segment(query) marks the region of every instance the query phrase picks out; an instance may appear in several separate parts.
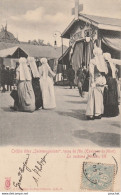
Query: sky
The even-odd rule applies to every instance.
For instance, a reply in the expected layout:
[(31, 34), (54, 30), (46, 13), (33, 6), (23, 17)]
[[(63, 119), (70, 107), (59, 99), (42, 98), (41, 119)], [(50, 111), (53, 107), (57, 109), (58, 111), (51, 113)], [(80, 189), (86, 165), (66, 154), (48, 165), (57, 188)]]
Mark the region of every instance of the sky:
[[(8, 30), (8, 31), (12, 32), (16, 38), (17, 36), (20, 41), (25, 41), (37, 39), (42, 39), (46, 42), (44, 43), (50, 42), (53, 46), (54, 42), (54, 36), (53, 36), (56, 31), (58, 31), (57, 36), (57, 42), (58, 46), (62, 44), (61, 43), (60, 35), (65, 29), (67, 27), (74, 17), (71, 13), (71, 9), (73, 8), (75, 4), (75, 0), (0, 0), (0, 26), (5, 25), (7, 20)], [(80, 0), (80, 4), (83, 4), (83, 9), (82, 13), (94, 15), (111, 17), (116, 18), (121, 18), (121, 0)], [(64, 40), (64, 44), (68, 46), (68, 41)]]

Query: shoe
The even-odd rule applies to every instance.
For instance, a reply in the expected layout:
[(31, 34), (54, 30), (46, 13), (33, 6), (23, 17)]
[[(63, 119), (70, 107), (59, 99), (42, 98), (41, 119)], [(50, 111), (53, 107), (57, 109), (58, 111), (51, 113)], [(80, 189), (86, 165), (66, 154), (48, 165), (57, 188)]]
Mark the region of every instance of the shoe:
[(13, 111), (17, 111), (17, 108), (11, 106), (10, 109), (15, 110)]
[(100, 116), (96, 116), (93, 118), (97, 119), (101, 119), (102, 117), (102, 115), (98, 115)]
[(94, 116), (90, 117), (91, 116), (87, 116), (87, 120), (94, 120)]

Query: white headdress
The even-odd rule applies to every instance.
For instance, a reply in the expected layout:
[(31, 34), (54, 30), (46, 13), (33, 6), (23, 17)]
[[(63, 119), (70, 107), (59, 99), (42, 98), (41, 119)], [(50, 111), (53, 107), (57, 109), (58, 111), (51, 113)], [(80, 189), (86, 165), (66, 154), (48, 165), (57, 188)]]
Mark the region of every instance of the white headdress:
[(111, 54), (109, 53), (105, 53), (103, 54), (105, 61), (106, 59), (109, 63), (112, 71), (112, 77), (115, 78), (116, 78), (116, 67), (114, 63), (113, 62), (112, 57), (111, 59)]
[(45, 58), (41, 58), (41, 60), (40, 60), (42, 64), (47, 64), (47, 59)]
[(108, 71), (107, 66), (106, 64), (102, 53), (103, 53), (101, 48), (95, 47), (93, 51), (93, 52), (95, 56), (94, 61), (95, 61), (95, 65), (96, 65), (98, 70), (101, 72), (105, 72), (107, 75)]
[(39, 74), (36, 63), (35, 64), (35, 60), (34, 57), (28, 57), (27, 59), (28, 63), (30, 66), (30, 68), (32, 72), (34, 78), (39, 78)]
[(19, 61), (19, 65), (18, 70), (20, 73), (20, 78), (18, 78), (22, 81), (23, 80), (31, 80), (31, 75), (29, 69), (27, 65), (27, 61), (26, 58), (20, 58)]

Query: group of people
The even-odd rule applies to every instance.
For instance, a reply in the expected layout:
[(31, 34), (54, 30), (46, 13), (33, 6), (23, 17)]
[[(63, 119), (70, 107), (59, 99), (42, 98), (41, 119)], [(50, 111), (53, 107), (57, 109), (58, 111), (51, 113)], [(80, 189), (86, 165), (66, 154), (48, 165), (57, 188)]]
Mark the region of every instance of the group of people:
[(95, 46), (94, 51), (93, 49), (94, 58), (90, 60), (89, 69), (90, 78), (89, 85), (89, 90), (87, 106), (86, 113), (87, 119), (92, 120), (97, 119), (101, 119), (103, 116), (108, 117), (113, 117), (118, 115), (119, 113), (119, 106), (118, 108), (119, 102), (120, 92), (118, 87), (117, 78), (117, 70), (115, 64), (118, 64), (119, 62), (118, 60), (112, 59), (110, 54), (108, 53), (103, 53), (101, 49), (99, 47)]
[[(90, 61), (89, 65), (88, 70), (83, 66), (79, 68), (76, 75), (77, 77), (77, 84), (79, 91), (81, 97), (83, 97), (83, 91), (88, 91), (88, 97), (86, 113), (87, 119), (92, 120), (96, 119), (100, 119), (104, 116), (109, 117), (113, 117), (119, 115), (119, 107), (120, 91), (119, 86), (117, 80), (117, 71), (116, 64), (121, 65), (121, 60), (112, 59), (110, 54), (102, 52), (101, 48), (95, 46), (93, 51), (94, 57)], [(56, 107), (53, 78), (57, 75), (51, 70), (46, 58), (42, 58), (39, 62), (39, 66), (33, 57), (26, 58), (20, 58), (16, 65), (15, 71), (11, 71), (11, 74), (16, 82), (17, 90), (12, 90), (11, 95), (14, 100), (14, 106), (10, 108), (19, 111), (32, 112), (41, 108), (46, 109), (52, 109)], [(70, 84), (70, 88), (75, 87), (74, 82), (75, 76), (75, 72), (71, 66), (68, 72), (68, 77)], [(2, 71), (1, 74), (5, 73), (5, 67), (2, 67)], [(2, 83), (3, 88), (3, 92), (5, 92), (5, 83)], [(5, 76), (4, 81), (6, 77)], [(13, 83), (10, 84), (13, 85)]]
[(15, 75), (15, 69), (11, 67), (11, 69), (9, 69), (9, 66), (4, 67), (6, 66), (3, 64), (0, 69), (0, 82), (1, 92), (4, 93), (7, 91), (10, 91), (8, 90), (12, 91), (12, 86), (14, 85)]
[(14, 101), (14, 107), (10, 107), (13, 109), (19, 111), (29, 112), (33, 112), (41, 108), (46, 109), (52, 109), (56, 107), (53, 82), (53, 77), (55, 77), (55, 74), (51, 69), (47, 62), (47, 58), (43, 58), (39, 61), (41, 62), (41, 66), (37, 67), (37, 65), (34, 58), (29, 56), (26, 60), (26, 58), (20, 58), (18, 63), (17, 61), (16, 66), (16, 80), (17, 90), (13, 90), (10, 95), (13, 97)]

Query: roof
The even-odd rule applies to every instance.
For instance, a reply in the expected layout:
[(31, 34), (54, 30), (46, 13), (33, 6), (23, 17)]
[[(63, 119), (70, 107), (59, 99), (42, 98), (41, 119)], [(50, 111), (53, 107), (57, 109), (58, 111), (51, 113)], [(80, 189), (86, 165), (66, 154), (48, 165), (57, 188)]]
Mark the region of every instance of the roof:
[[(11, 56), (19, 49), (22, 49), (20, 47), (16, 46), (14, 47), (1, 50), (0, 51), (0, 57), (4, 57)], [(25, 53), (27, 52), (22, 51)]]
[(62, 37), (65, 38), (70, 38), (70, 33), (74, 26), (75, 25), (81, 21), (84, 21), (89, 23), (93, 25), (99, 29), (107, 30), (116, 31), (120, 31), (121, 33), (121, 19), (113, 18), (98, 16), (83, 14), (79, 14), (79, 19), (77, 20), (73, 20), (65, 30), (62, 34)]
[[(106, 30), (115, 30), (113, 29), (118, 30), (118, 28), (120, 32), (121, 30), (121, 19), (113, 18), (99, 16), (89, 15), (84, 14), (80, 14), (79, 16), (80, 20), (82, 16), (84, 18), (90, 20), (90, 22), (94, 22), (96, 26), (100, 29), (105, 29), (106, 27)], [(105, 27), (100, 25), (106, 25)], [(97, 22), (97, 26), (96, 24)], [(110, 29), (107, 29), (108, 28)]]
[[(58, 59), (62, 54), (62, 48), (60, 47), (56, 49), (54, 47), (50, 46), (40, 46), (28, 44), (24, 44), (18, 43), (19, 44), (11, 43), (0, 42), (0, 50), (10, 48), (12, 49), (14, 46), (14, 48), (18, 47), (22, 49), (25, 53), (27, 53), (28, 56), (41, 58), (44, 57), (48, 58), (49, 59), (55, 59), (53, 58)], [(67, 47), (64, 46), (63, 50), (64, 48), (64, 52), (65, 51)]]
[(69, 58), (70, 54), (71, 47), (72, 46), (68, 47), (64, 54), (58, 59), (58, 64), (62, 64), (63, 66), (63, 64), (68, 66), (70, 63), (70, 59), (69, 61), (70, 57)]
[(66, 51), (65, 51), (63, 55), (61, 55), (59, 59), (58, 60), (58, 61), (62, 61), (63, 58), (70, 52), (71, 48), (72, 47), (68, 47)]

